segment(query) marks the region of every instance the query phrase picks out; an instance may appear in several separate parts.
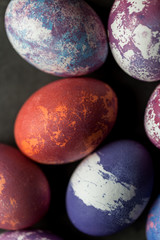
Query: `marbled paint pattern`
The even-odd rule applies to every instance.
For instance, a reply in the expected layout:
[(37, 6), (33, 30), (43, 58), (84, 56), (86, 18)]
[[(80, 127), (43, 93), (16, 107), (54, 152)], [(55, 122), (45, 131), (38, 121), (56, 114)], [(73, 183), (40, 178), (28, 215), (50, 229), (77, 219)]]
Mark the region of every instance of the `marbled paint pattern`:
[(22, 230), (20, 231), (13, 231), (7, 232), (0, 234), (0, 240), (62, 240), (62, 239), (46, 231), (38, 230)]
[(151, 141), (156, 147), (160, 148), (160, 86), (159, 84), (153, 92), (147, 104), (145, 112), (144, 123), (145, 128), (147, 135)]
[(149, 1), (151, 0), (115, 0), (109, 16), (108, 27), (109, 41), (112, 53), (116, 61), (123, 70), (131, 76), (137, 79), (150, 82), (160, 80), (160, 0)]
[(80, 76), (92, 72), (100, 67), (105, 62), (108, 52), (108, 48), (105, 29), (99, 17), (89, 5), (82, 0), (12, 0), (9, 4), (5, 16), (5, 24), (8, 37), (15, 50), (27, 61), (42, 71), (55, 75), (62, 76)]
[(148, 214), (148, 216), (146, 226), (146, 234), (147, 240), (159, 240), (160, 238), (160, 196), (159, 194), (157, 198), (154, 202)]
[(87, 234), (97, 236), (109, 235), (117, 232), (130, 225), (140, 216), (147, 204), (150, 198), (153, 184), (153, 170), (151, 157), (145, 148), (139, 143), (129, 140), (121, 140), (105, 146), (83, 160), (75, 170), (69, 182), (66, 197), (66, 201), (67, 211), (72, 223), (81, 231)]

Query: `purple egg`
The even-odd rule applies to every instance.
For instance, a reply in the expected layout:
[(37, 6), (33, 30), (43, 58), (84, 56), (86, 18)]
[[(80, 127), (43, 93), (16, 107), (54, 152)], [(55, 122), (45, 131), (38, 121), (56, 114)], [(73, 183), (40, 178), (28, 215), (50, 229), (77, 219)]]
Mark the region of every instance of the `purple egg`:
[(51, 74), (65, 77), (70, 76), (78, 76), (87, 74), (96, 70), (105, 62), (108, 52), (108, 46), (104, 27), (100, 19), (93, 9), (83, 0), (42, 0), (38, 1), (32, 0), (12, 0), (8, 5), (5, 16), (5, 25), (7, 34), (10, 41), (15, 50), (28, 62), (35, 66), (37, 68), (43, 71)]
[(146, 133), (151, 142), (158, 148), (160, 148), (160, 103), (160, 85), (158, 85), (153, 92), (147, 104), (145, 112), (144, 123)]
[(39, 230), (23, 230), (19, 231), (11, 231), (5, 232), (1, 234), (0, 235), (0, 240), (63, 240), (60, 237), (56, 236), (51, 233), (45, 231)]
[(160, 80), (160, 15), (160, 1), (158, 0), (150, 1), (152, 0), (115, 0), (109, 16), (108, 27), (109, 41), (111, 50), (116, 61), (119, 65), (126, 73), (135, 78), (144, 81), (150, 82)]
[(159, 240), (160, 238), (160, 195), (159, 195), (153, 204), (148, 214), (148, 216), (146, 226), (146, 234), (147, 240)]
[(131, 140), (119, 140), (105, 146), (83, 160), (73, 173), (69, 182), (66, 195), (66, 207), (68, 215), (73, 225), (83, 233), (94, 236), (101, 236), (113, 234), (125, 228), (131, 224), (141, 215), (149, 200), (151, 195), (153, 184), (153, 171), (152, 160), (149, 153), (141, 144)]

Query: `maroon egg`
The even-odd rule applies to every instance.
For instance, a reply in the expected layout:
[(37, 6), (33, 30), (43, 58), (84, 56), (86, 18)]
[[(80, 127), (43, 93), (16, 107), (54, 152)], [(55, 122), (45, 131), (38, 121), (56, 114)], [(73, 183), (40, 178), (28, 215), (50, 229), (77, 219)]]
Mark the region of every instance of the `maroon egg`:
[(31, 226), (40, 220), (46, 213), (49, 207), (50, 199), (50, 190), (48, 182), (45, 176), (41, 170), (38, 166), (28, 159), (17, 149), (7, 145), (0, 144), (0, 228), (5, 229), (11, 230), (15, 230), (25, 228)]
[(91, 152), (101, 143), (111, 130), (115, 122), (117, 115), (117, 98), (114, 92), (109, 85), (101, 81), (90, 78), (70, 78), (66, 79), (62, 79), (51, 83), (43, 87), (33, 94), (25, 103), (20, 110), (15, 122), (15, 138), (18, 146), (22, 152), (35, 161), (48, 164), (58, 164), (71, 162), (82, 158)]

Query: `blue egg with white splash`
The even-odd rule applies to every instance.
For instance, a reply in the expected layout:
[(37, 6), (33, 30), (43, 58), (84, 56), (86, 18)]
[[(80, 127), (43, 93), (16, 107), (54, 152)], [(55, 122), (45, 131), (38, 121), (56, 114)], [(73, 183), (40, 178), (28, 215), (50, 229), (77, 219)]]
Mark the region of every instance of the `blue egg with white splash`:
[(120, 140), (109, 144), (100, 149), (83, 160), (74, 171), (69, 182), (66, 194), (66, 207), (69, 218), (75, 227), (83, 233), (94, 236), (99, 236), (110, 235), (122, 230), (131, 224), (141, 215), (149, 200), (151, 195), (153, 184), (153, 168), (151, 156), (144, 146), (137, 142), (130, 140)]
[(50, 74), (64, 77), (85, 75), (94, 71), (103, 65), (108, 54), (108, 43), (105, 29), (99, 17), (93, 9), (83, 0), (34, 0), (11, 0), (7, 8), (5, 15), (5, 26), (8, 37), (13, 47), (25, 60), (39, 69)]
[(158, 195), (156, 199), (154, 201), (152, 205), (148, 214), (146, 225), (146, 234), (147, 240), (159, 240), (160, 238), (160, 195)]

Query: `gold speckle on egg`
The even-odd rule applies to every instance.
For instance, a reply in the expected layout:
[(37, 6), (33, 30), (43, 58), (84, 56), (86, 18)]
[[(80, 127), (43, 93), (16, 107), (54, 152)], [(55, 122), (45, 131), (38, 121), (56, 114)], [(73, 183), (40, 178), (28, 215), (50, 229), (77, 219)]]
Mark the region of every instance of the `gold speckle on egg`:
[(10, 202), (13, 207), (16, 207), (16, 203), (17, 204), (15, 199), (14, 198), (10, 198)]
[(87, 110), (87, 109), (83, 103), (83, 108), (82, 112), (84, 116), (85, 118), (86, 116), (88, 111)]
[(4, 224), (9, 223), (12, 227), (12, 229), (16, 229), (16, 225), (20, 223), (19, 222), (17, 219), (13, 219), (13, 217), (11, 220), (11, 216), (12, 215), (8, 214), (4, 216), (4, 220), (1, 221), (1, 224), (4, 225)]
[(67, 126), (72, 127), (74, 128), (74, 131), (76, 129), (75, 125), (76, 127), (76, 121), (73, 121)]
[(0, 193), (1, 195), (4, 188), (4, 184), (5, 186), (6, 181), (3, 175), (1, 173), (0, 176)]
[(42, 139), (40, 135), (38, 137), (40, 138), (28, 138), (22, 141), (22, 147), (26, 153), (30, 156), (31, 156), (40, 152), (40, 151), (44, 146), (44, 141), (45, 143), (44, 139)]
[[(51, 138), (53, 140), (53, 138), (58, 139), (61, 136), (62, 130), (59, 129), (59, 127), (58, 127), (57, 131), (52, 132), (53, 136), (51, 136)], [(54, 136), (54, 137), (53, 137)]]
[(90, 102), (94, 103), (98, 101), (98, 96), (84, 91), (81, 91), (81, 95), (82, 93), (80, 104), (81, 104), (85, 102)]
[(90, 96), (91, 102), (95, 103), (96, 101), (97, 103), (98, 97), (97, 95), (93, 95), (91, 94)]
[(62, 119), (67, 117), (67, 107), (65, 105), (61, 105), (57, 107), (56, 107), (55, 111), (58, 112), (61, 119), (59, 120), (63, 120)]
[(69, 142), (70, 138), (66, 139), (68, 138), (65, 139), (61, 142), (56, 142), (56, 146), (57, 145), (61, 147), (65, 147), (68, 142)]

